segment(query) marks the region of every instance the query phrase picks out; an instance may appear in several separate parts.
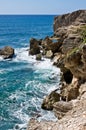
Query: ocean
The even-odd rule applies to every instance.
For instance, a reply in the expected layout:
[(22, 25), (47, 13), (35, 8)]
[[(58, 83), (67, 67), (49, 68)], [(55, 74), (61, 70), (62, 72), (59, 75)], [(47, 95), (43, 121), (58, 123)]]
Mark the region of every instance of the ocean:
[[(53, 27), (54, 15), (0, 15), (0, 48), (1, 48), (8, 45), (9, 46), (13, 47), (15, 50), (15, 55), (12, 59), (4, 60), (0, 56), (0, 130), (26, 130), (27, 124), (30, 118), (39, 116), (38, 120), (56, 120), (56, 119), (53, 113), (48, 111), (45, 111), (41, 109), (41, 104), (43, 100), (43, 98), (53, 90), (57, 88), (59, 84), (60, 76), (59, 74), (60, 70), (52, 65), (52, 61), (49, 60), (44, 58), (43, 61), (39, 61), (41, 62), (35, 60), (35, 56), (29, 56), (28, 54), (29, 42), (30, 38), (34, 37), (39, 39), (44, 38), (47, 36), (52, 36), (53, 34)], [(55, 78), (51, 80), (50, 79), (54, 73), (55, 77)]]

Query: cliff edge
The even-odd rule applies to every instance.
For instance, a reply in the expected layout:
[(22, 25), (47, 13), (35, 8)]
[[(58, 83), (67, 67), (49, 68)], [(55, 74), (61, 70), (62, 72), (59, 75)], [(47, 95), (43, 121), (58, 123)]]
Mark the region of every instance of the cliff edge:
[[(86, 130), (86, 10), (79, 10), (74, 12), (55, 17), (54, 24), (54, 36), (50, 38), (46, 38), (45, 40), (42, 40), (42, 45), (44, 53), (46, 51), (48, 52), (47, 56), (52, 59), (54, 63), (53, 64), (61, 69), (61, 79), (60, 92), (59, 94), (57, 90), (55, 90), (52, 92), (44, 99), (42, 104), (42, 108), (47, 110), (51, 110), (56, 114), (54, 115), (58, 118), (58, 122), (46, 121), (38, 122), (37, 120), (33, 119), (31, 119), (28, 126), (28, 130)], [(54, 46), (52, 43), (51, 39), (58, 39)]]

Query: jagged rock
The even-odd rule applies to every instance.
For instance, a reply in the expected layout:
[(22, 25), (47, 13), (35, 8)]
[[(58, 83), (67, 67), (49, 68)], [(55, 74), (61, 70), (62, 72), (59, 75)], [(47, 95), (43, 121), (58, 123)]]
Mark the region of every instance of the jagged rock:
[(47, 50), (50, 50), (54, 53), (59, 52), (60, 46), (61, 48), (62, 43), (58, 42), (53, 43), (53, 42), (47, 46)]
[(12, 58), (14, 54), (14, 49), (13, 48), (9, 46), (5, 46), (4, 48), (0, 49), (0, 56), (1, 56), (5, 59)]
[(54, 30), (55, 34), (58, 29), (58, 27), (62, 27), (72, 25), (78, 25), (82, 23), (82, 24), (86, 23), (86, 10), (77, 10), (79, 11), (74, 11), (74, 12), (62, 15), (55, 17), (54, 22)]
[(48, 36), (43, 40), (42, 39), (42, 43), (41, 44), (43, 48), (47, 50), (47, 49), (50, 43), (51, 45), (52, 41)]
[(82, 41), (82, 37), (78, 34), (67, 34), (67, 38), (64, 39), (62, 46), (62, 51), (65, 55), (66, 54), (72, 50), (74, 48), (80, 45)]
[(42, 43), (41, 42), (40, 40), (37, 40), (33, 38), (30, 40), (30, 47), (29, 54), (31, 55), (35, 55), (40, 53), (40, 46), (38, 46)]
[(78, 81), (74, 81), (76, 82), (72, 82), (70, 85), (66, 84), (61, 90), (61, 99), (65, 101), (69, 101), (75, 99), (79, 96), (79, 85)]
[(54, 53), (58, 52), (62, 44), (62, 43), (57, 41), (53, 42), (54, 41), (54, 37), (51, 41), (51, 38), (47, 37), (42, 41), (42, 47), (47, 51), (51, 50), (53, 53)]
[(72, 54), (69, 54), (69, 56), (65, 58), (65, 66), (68, 68), (75, 66), (76, 66), (80, 65), (81, 61), (81, 56), (80, 52), (76, 51), (77, 52), (69, 52)]
[(47, 50), (45, 57), (48, 58), (52, 58), (53, 57), (53, 53), (50, 49), (48, 52)]
[(66, 68), (70, 69), (70, 70), (75, 77), (79, 78), (86, 79), (86, 56), (85, 47), (86, 45), (84, 44), (83, 43), (81, 47), (80, 45), (77, 49), (78, 50), (71, 50), (73, 51), (69, 53), (71, 54), (67, 54), (69, 55), (65, 58), (65, 62), (64, 63)]
[[(58, 42), (62, 44), (59, 49), (53, 55), (58, 52), (59, 52), (60, 49), (60, 53), (64, 56), (60, 57), (57, 57), (56, 62), (55, 60), (55, 65), (61, 68), (62, 74), (64, 77), (64, 84), (60, 90), (61, 91), (59, 100), (57, 101), (58, 100), (52, 101), (54, 100), (50, 95), (45, 98), (42, 105), (43, 108), (49, 110), (53, 110), (56, 114), (56, 115), (60, 120), (57, 121), (59, 122), (52, 122), (42, 121), (44, 122), (33, 121), (30, 125), (28, 129), (29, 130), (36, 130), (34, 129), (41, 130), (49, 130), (47, 129), (54, 130), (86, 130), (86, 84), (86, 83), (83, 82), (86, 82), (86, 42), (85, 44), (86, 38), (86, 10), (79, 10), (72, 13), (67, 14), (56, 17), (54, 23), (54, 36), (59, 38)], [(52, 43), (52, 41), (51, 39), (47, 39), (46, 45), (45, 42), (43, 47), (44, 47), (46, 51), (51, 50), (50, 47)], [(85, 36), (84, 38), (82, 34), (83, 30), (83, 27), (85, 30)], [(59, 101), (62, 99), (64, 101)], [(67, 76), (70, 75), (70, 78)], [(70, 83), (69, 81), (70, 79)]]
[(30, 49), (32, 49), (34, 45), (34, 44), (41, 45), (42, 39), (38, 40), (34, 38), (31, 38), (30, 41)]
[(60, 101), (60, 94), (59, 94), (55, 91), (52, 92), (47, 96), (46, 97), (43, 101), (42, 106), (41, 104), (42, 109), (48, 110), (52, 110), (53, 108), (53, 104), (56, 102)]
[(37, 54), (36, 56), (36, 60), (40, 60), (39, 61), (42, 59), (42, 55), (41, 54)]

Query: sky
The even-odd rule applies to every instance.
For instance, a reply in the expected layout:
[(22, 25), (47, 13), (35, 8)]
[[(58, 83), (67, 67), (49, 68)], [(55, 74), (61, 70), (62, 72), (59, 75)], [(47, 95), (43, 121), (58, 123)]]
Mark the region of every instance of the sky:
[(70, 12), (80, 9), (86, 9), (86, 0), (0, 0), (0, 14), (61, 14)]

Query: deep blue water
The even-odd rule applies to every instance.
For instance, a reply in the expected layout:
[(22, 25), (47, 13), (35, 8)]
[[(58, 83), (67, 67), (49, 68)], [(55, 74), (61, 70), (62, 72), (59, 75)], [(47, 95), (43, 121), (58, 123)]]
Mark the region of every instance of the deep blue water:
[[(43, 38), (48, 35), (50, 37), (53, 33), (53, 22), (54, 16), (50, 15), (44, 16), (29, 15), (11, 16), (2, 16), (4, 15), (0, 16), (0, 48), (5, 47), (3, 46), (9, 45), (15, 48), (15, 56), (13, 59), (9, 60), (4, 60), (0, 57), (0, 130), (17, 130), (15, 129), (21, 130), (25, 130), (28, 122), (31, 117), (35, 117), (39, 114), (40, 115), (39, 120), (44, 119), (48, 119), (46, 120), (52, 119), (54, 120), (55, 118), (53, 114), (54, 113), (47, 112), (42, 110), (41, 107), (41, 103), (43, 99), (43, 97), (54, 89), (58, 86), (59, 78), (59, 70), (56, 68), (52, 66), (52, 62), (51, 62), (47, 59), (45, 59), (41, 62), (37, 62), (34, 57), (28, 56), (28, 52), (27, 50), (29, 46), (29, 41), (31, 37), (39, 38)], [(49, 77), (50, 77), (55, 73), (56, 77), (55, 79), (51, 81)]]

